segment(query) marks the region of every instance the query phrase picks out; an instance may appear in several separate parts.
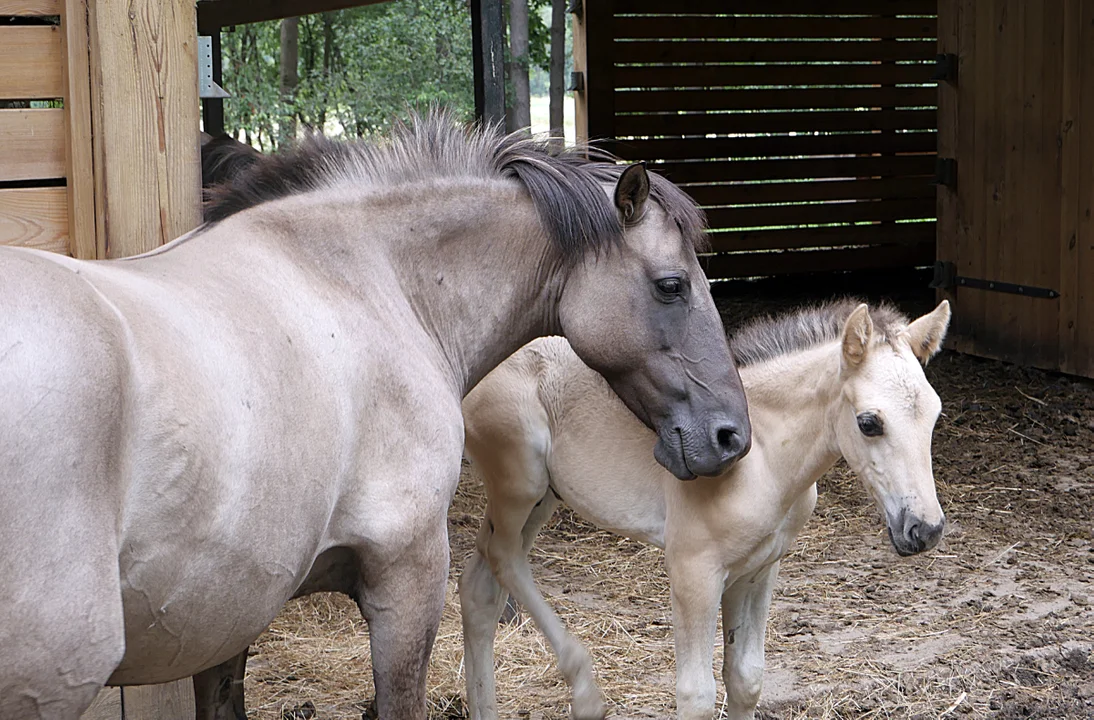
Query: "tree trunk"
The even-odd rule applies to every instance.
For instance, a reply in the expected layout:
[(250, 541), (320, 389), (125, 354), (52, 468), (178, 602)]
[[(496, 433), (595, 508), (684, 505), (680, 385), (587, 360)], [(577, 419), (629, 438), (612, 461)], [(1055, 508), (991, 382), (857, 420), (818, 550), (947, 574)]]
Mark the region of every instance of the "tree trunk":
[(510, 48), (509, 78), (514, 91), (512, 101), (507, 109), (506, 120), (507, 130), (512, 131), (526, 129), (531, 125), (530, 110), (529, 65), (528, 55), (529, 43), (529, 15), (528, 0), (510, 0), (509, 24)]
[(558, 138), (552, 143), (558, 148), (564, 144), (564, 116), (566, 49), (565, 51), (566, 25), (566, 0), (552, 0), (552, 18), (550, 32), (549, 99), (549, 116), (550, 134), (552, 138)]
[(280, 144), (295, 138), (297, 127), (294, 103), (295, 93), (299, 79), (298, 63), (299, 59), (299, 18), (294, 17), (281, 20), (280, 67), (280, 94), (283, 106), (280, 122)]

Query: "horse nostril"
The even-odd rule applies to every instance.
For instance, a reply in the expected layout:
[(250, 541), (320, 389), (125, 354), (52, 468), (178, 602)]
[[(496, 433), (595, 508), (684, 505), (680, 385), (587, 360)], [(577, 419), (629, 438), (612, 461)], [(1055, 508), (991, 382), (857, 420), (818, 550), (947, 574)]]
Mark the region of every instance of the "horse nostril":
[(717, 430), (717, 443), (719, 447), (728, 449), (733, 439), (734, 431), (726, 426)]

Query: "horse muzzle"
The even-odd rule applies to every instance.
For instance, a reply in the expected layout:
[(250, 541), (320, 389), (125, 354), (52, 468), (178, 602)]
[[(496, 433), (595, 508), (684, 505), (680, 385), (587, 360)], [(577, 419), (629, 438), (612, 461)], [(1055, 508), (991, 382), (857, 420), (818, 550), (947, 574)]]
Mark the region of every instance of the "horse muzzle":
[(945, 516), (936, 524), (923, 521), (914, 513), (904, 508), (896, 518), (889, 517), (887, 525), (891, 543), (898, 555), (905, 557), (921, 553), (937, 546), (942, 537), (945, 525)]
[(743, 424), (734, 422), (730, 417), (719, 414), (710, 418), (701, 426), (685, 426), (670, 423), (658, 432), (658, 441), (655, 447), (655, 458), (679, 479), (690, 480), (700, 476), (714, 477), (724, 474), (735, 462), (748, 453), (751, 447), (751, 429), (746, 419)]

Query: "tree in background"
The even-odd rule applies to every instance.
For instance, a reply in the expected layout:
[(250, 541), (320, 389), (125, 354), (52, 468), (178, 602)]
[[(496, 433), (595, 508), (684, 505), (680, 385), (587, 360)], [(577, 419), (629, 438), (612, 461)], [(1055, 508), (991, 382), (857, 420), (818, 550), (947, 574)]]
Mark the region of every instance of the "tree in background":
[(293, 133), (280, 130), (292, 122), (333, 135), (365, 136), (386, 131), (392, 120), (405, 114), (408, 107), (421, 107), (434, 103), (446, 105), (467, 121), (474, 117), (474, 104), (470, 17), (467, 0), (402, 0), (298, 18), (297, 60), (298, 78), (294, 93), (281, 93), (281, 24), (277, 21), (244, 25), (223, 34), (223, 85), (233, 97), (225, 102), (226, 131), (267, 153)]
[(551, 138), (560, 138), (555, 144), (561, 144), (564, 137), (564, 120), (565, 78), (566, 60), (568, 56), (566, 49), (566, 0), (552, 0), (552, 17), (550, 29), (549, 106), (549, 129)]
[(531, 116), (529, 74), (530, 67), (529, 48), (529, 0), (509, 0), (509, 60), (507, 66), (509, 84), (513, 92), (507, 93), (506, 126), (510, 132), (526, 129), (531, 125)]

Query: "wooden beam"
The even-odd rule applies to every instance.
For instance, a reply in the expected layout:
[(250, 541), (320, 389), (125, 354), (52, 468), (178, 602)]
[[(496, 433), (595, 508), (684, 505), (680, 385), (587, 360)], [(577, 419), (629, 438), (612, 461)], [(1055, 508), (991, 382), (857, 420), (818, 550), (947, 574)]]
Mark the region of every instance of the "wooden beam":
[(54, 16), (60, 14), (61, 0), (0, 0), (0, 16)]
[(123, 688), (125, 716), (126, 720), (192, 720), (195, 716), (195, 701), (192, 680), (188, 678), (176, 682), (145, 686), (130, 686)]
[(38, 188), (0, 189), (0, 245), (6, 245), (41, 249), (68, 254), (68, 225), (66, 191), (61, 187), (42, 187)]
[(203, 0), (197, 4), (198, 12), (198, 23), (201, 34), (209, 34), (215, 29), (234, 25), (273, 20), (376, 4), (390, 0)]
[(61, 33), (58, 27), (46, 25), (0, 27), (0, 67), (3, 71), (0, 75), (0, 99), (49, 99), (62, 97), (61, 46)]
[(97, 257), (97, 238), (94, 189), (95, 185), (93, 162), (92, 119), (87, 0), (64, 0), (61, 17), (65, 132), (65, 155), (67, 186), (67, 209), (69, 252), (75, 257), (88, 260)]
[(471, 0), (472, 32), (476, 115), (482, 121), (504, 125), (505, 116), (504, 47), (505, 32), (501, 0)]
[(53, 179), (65, 177), (65, 151), (63, 110), (58, 109), (0, 109), (0, 148), (2, 148), (3, 161), (0, 165), (0, 181)]
[(80, 716), (80, 720), (122, 720), (123, 716), (122, 709), (121, 688), (113, 687), (108, 687), (102, 689), (96, 697), (91, 706)]
[(91, 50), (94, 166), (99, 257), (122, 257), (148, 251), (196, 227), (201, 221), (198, 76), (195, 7), (192, 0), (132, 0), (126, 3), (89, 2), (89, 29)]

